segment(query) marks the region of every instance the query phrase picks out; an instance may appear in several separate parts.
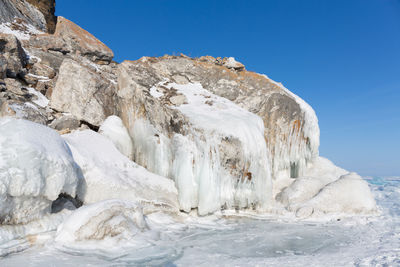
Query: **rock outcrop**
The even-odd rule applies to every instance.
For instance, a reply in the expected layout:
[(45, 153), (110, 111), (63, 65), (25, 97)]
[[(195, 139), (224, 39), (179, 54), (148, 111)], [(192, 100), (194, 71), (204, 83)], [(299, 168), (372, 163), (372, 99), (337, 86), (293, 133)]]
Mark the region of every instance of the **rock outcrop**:
[(55, 0), (25, 0), (29, 3), (37, 8), (43, 15), (45, 19), (47, 28), (47, 32), (52, 33), (54, 33), (56, 26), (57, 22), (57, 18), (54, 13), (55, 13)]
[[(0, 3), (0, 23), (7, 23), (12, 24), (16, 19), (24, 21), (40, 30), (45, 32), (54, 33), (55, 28), (57, 20), (57, 18), (54, 14), (55, 10), (55, 0), (2, 0)], [(14, 25), (14, 27), (18, 28), (18, 25)]]
[(65, 59), (60, 68), (57, 81), (50, 98), (50, 107), (60, 112), (66, 112), (71, 114), (79, 120), (87, 122), (98, 127), (103, 122), (108, 115), (114, 114), (114, 106), (115, 84), (105, 78), (107, 74), (98, 73), (87, 66), (82, 65), (75, 61), (70, 59)]
[[(185, 56), (144, 57), (135, 61), (113, 62), (113, 52), (91, 34), (67, 19), (54, 16), (54, 1), (26, 0), (5, 0), (0, 3), (0, 82), (0, 116), (14, 116), (50, 126), (62, 134), (84, 129), (99, 130), (112, 141), (107, 147), (116, 146), (126, 157), (119, 164), (107, 165), (100, 154), (95, 144), (84, 151), (79, 150), (85, 143), (79, 141), (75, 148), (90, 187), (87, 194), (81, 194), (85, 204), (103, 200), (97, 196), (97, 188), (107, 188), (108, 177), (104, 174), (111, 170), (122, 178), (109, 193), (109, 197), (117, 197), (119, 191), (124, 192), (125, 199), (142, 198), (149, 202), (158, 189), (150, 184), (142, 187), (129, 183), (133, 179), (152, 181), (149, 177), (170, 178), (166, 184), (167, 200), (159, 202), (187, 212), (196, 209), (201, 216), (223, 209), (251, 209), (267, 211), (278, 206), (303, 216), (333, 211), (324, 207), (322, 201), (333, 201), (329, 192), (352, 184), (346, 171), (338, 169), (318, 158), (319, 136), (318, 120), (312, 108), (282, 85), (263, 75), (247, 71), (244, 65), (232, 58), (216, 58), (208, 56), (193, 59)], [(128, 157), (146, 169), (141, 177), (128, 174), (138, 166), (128, 164)], [(345, 208), (352, 197), (341, 196), (342, 204), (335, 212)], [(367, 210), (359, 202), (356, 210), (369, 212), (375, 206), (370, 201)], [(357, 182), (363, 192), (367, 190), (365, 184)], [(138, 188), (150, 188), (144, 196)], [(112, 116), (104, 125), (104, 120), (111, 115), (118, 115), (122, 120)], [(94, 140), (97, 133), (88, 131)], [(91, 164), (86, 164), (88, 158), (93, 158)], [(359, 193), (369, 199), (370, 195)], [(178, 193), (178, 203), (175, 198)]]

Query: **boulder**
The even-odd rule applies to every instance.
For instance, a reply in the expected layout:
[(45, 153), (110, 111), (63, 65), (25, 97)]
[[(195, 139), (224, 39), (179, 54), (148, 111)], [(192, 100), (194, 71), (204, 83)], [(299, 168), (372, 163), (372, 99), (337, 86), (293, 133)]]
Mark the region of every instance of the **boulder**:
[(80, 121), (75, 117), (71, 115), (66, 114), (62, 114), (59, 118), (57, 118), (50, 123), (49, 126), (50, 127), (60, 132), (74, 130), (80, 127)]
[(57, 21), (57, 17), (53, 14), (55, 14), (55, 0), (26, 0), (28, 3), (36, 7), (36, 9), (40, 11), (43, 15), (46, 23), (47, 32), (52, 33), (54, 33), (56, 26)]
[[(35, 0), (31, 0), (27, 1), (23, 0), (2, 0), (0, 3), (0, 23), (12, 23), (17, 19), (22, 20), (38, 29), (42, 31), (47, 31), (47, 24), (45, 16), (36, 8), (37, 4), (43, 5), (55, 5), (55, 0), (47, 0), (43, 1)], [(54, 16), (54, 8), (52, 11), (52, 16)], [(52, 25), (50, 25), (49, 29), (51, 29)], [(29, 3), (35, 4), (33, 5)], [(48, 16), (48, 14), (45, 15)]]
[(56, 30), (54, 35), (57, 37), (61, 37), (64, 41), (69, 50), (76, 52), (83, 56), (88, 58), (94, 62), (101, 64), (109, 64), (114, 56), (112, 51), (104, 44), (91, 34), (72, 22), (68, 20), (63, 17), (59, 16), (57, 22)]
[(7, 76), (5, 77), (17, 78), (17, 76), (23, 75), (25, 71), (24, 68), (27, 62), (27, 57), (18, 39), (14, 35), (8, 34), (0, 34), (0, 61), (2, 61), (4, 65), (1, 66), (2, 72), (2, 77)]
[(61, 65), (57, 80), (50, 99), (50, 107), (58, 111), (69, 113), (76, 117), (78, 120), (85, 121), (95, 126), (99, 126), (104, 119), (109, 115), (114, 114), (114, 102), (115, 86), (111, 81), (106, 78), (106, 74), (98, 73), (88, 67), (70, 59), (65, 59)]

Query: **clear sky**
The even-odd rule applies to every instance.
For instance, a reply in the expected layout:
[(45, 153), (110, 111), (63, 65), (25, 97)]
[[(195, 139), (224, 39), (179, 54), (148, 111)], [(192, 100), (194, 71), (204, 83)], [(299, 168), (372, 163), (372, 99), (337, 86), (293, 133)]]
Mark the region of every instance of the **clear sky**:
[(233, 56), (250, 70), (266, 74), (271, 78), (282, 83), (289, 89), (307, 101), (317, 113), (321, 130), (321, 141), (320, 154), (328, 158), (341, 167), (358, 172), (362, 175), (383, 176), (400, 175), (400, 0), (394, 0), (259, 0), (208, 0), (197, 1), (185, 0), (87, 0), (83, 1), (57, 0), (56, 13), (73, 21), (99, 38), (114, 51), (116, 61), (134, 60), (144, 56), (158, 56), (182, 53), (194, 57), (205, 55), (220, 56)]

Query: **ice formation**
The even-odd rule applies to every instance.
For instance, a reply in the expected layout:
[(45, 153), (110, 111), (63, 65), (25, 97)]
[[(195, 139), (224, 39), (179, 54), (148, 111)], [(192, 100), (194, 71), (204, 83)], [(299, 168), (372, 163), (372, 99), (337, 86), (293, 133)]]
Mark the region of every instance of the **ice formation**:
[(286, 121), (278, 120), (276, 127), (281, 128), (281, 132), (286, 133), (285, 139), (282, 139), (277, 136), (273, 149), (270, 147), (272, 170), (273, 177), (279, 184), (279, 180), (289, 177), (294, 177), (302, 176), (308, 165), (314, 161), (319, 156), (320, 132), (318, 123), (318, 119), (312, 107), (298, 96), (286, 88), (280, 83), (274, 81), (267, 76), (263, 75), (268, 81), (277, 86), (296, 101), (299, 106), (304, 117), (302, 123), (296, 121), (293, 126), (289, 126)]
[(110, 248), (115, 247), (116, 243), (123, 241), (125, 246), (131, 242), (135, 242), (134, 236), (147, 228), (140, 205), (135, 204), (135, 202), (113, 199), (115, 200), (108, 200), (85, 206), (75, 211), (58, 227), (55, 239), (56, 242), (65, 245), (75, 245), (80, 242), (96, 241), (97, 245)]
[[(177, 192), (173, 181), (164, 177), (154, 174), (130, 160), (119, 152), (111, 141), (102, 135), (90, 130), (84, 130), (65, 135), (63, 137), (70, 147), (74, 158), (81, 168), (83, 173), (83, 180), (77, 193), (79, 198), (85, 204), (89, 204), (104, 200), (115, 198), (141, 202), (146, 209), (150, 209), (154, 207), (162, 208), (174, 211), (178, 211)], [(117, 130), (120, 129), (118, 125)]]
[(106, 117), (106, 120), (100, 125), (99, 133), (105, 136), (111, 140), (119, 151), (128, 158), (132, 159), (133, 144), (130, 136), (121, 119), (117, 116), (113, 116)]
[(272, 197), (268, 152), (264, 137), (264, 126), (261, 118), (226, 99), (213, 94), (202, 88), (201, 84), (197, 83), (183, 85), (165, 82), (149, 90), (155, 98), (159, 98), (171, 91), (176, 91), (175, 99), (170, 99), (172, 109), (176, 109), (183, 113), (193, 126), (192, 131), (185, 135), (175, 133), (170, 138), (159, 131), (146, 120), (138, 119), (130, 130), (134, 143), (134, 160), (149, 169), (163, 176), (170, 177), (174, 180), (178, 189), (180, 208), (187, 212), (196, 207), (200, 215), (205, 215), (213, 212), (223, 207), (232, 208), (236, 207), (240, 208), (253, 207), (260, 209), (265, 209), (271, 205)]
[(52, 201), (56, 200), (61, 192), (74, 197), (80, 177), (80, 169), (76, 164), (68, 147), (58, 133), (48, 127), (25, 120), (8, 118), (0, 118), (0, 214), (1, 222), (6, 224), (25, 223), (41, 217), (50, 212)]
[(326, 214), (372, 214), (376, 213), (377, 209), (375, 201), (366, 181), (361, 178), (360, 176), (353, 172), (342, 176), (337, 180), (325, 186), (313, 197), (309, 200), (299, 205), (294, 205), (290, 208), (295, 210), (298, 217), (307, 217), (311, 216), (316, 217)]

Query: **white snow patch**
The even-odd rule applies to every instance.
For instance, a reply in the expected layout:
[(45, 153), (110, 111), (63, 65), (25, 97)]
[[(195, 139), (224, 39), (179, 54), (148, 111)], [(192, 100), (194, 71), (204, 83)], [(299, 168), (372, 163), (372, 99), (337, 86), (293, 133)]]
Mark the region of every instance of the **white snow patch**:
[(22, 25), (25, 30), (16, 30), (11, 28), (12, 24), (8, 22), (6, 23), (4, 23), (0, 24), (0, 33), (11, 34), (15, 36), (20, 40), (27, 40), (32, 36), (30, 35), (43, 34), (43, 32), (37, 29), (32, 25), (24, 23), (23, 25)]
[(37, 98), (36, 100), (32, 100), (32, 102), (43, 108), (44, 108), (49, 105), (49, 101), (46, 96), (45, 96), (41, 93), (33, 88), (29, 87), (27, 88), (29, 92), (30, 93), (36, 96)]
[(154, 98), (159, 98), (163, 96), (164, 94), (158, 90), (159, 89), (155, 86), (154, 86), (150, 88), (150, 92), (151, 96), (156, 97)]

